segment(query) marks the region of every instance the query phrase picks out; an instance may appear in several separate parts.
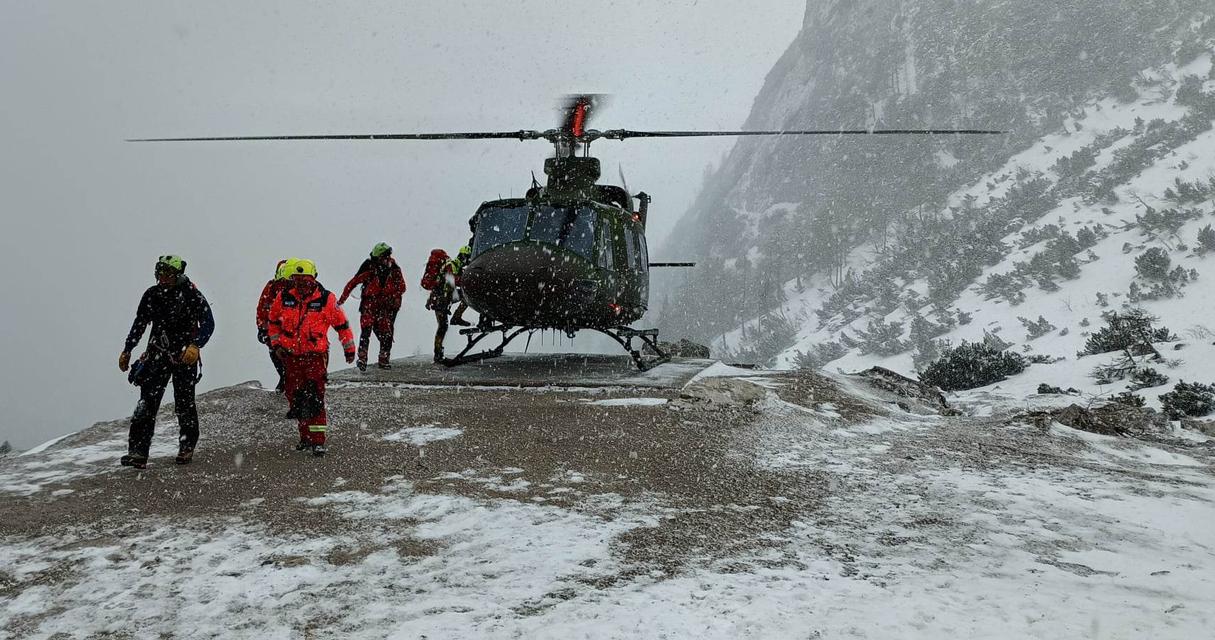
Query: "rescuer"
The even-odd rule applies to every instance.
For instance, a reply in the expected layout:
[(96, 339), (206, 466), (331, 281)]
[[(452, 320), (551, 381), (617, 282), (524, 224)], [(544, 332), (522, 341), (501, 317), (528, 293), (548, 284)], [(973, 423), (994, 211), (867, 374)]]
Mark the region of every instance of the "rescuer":
[(285, 386), (285, 366), (274, 349), (269, 347), (269, 311), (273, 302), (277, 298), (281, 291), (289, 285), (289, 275), (287, 271), (287, 265), (291, 262), (291, 258), (278, 261), (275, 272), (275, 277), (266, 283), (259, 298), (256, 314), (257, 340), (267, 346), (271, 361), (279, 377), (275, 390), (279, 393), (283, 393)]
[(268, 323), (269, 343), (286, 365), (285, 389), (290, 408), (286, 417), (297, 419), (300, 439), (296, 450), (310, 449), (315, 456), (323, 456), (326, 452), (327, 417), (324, 400), (329, 348), (328, 332), (331, 328), (337, 331), (347, 363), (353, 363), (355, 356), (354, 338), (345, 314), (337, 304), (335, 296), (318, 282), (315, 264), (311, 260), (300, 259), (288, 264), (290, 283), (271, 304)]
[[(205, 297), (184, 274), (186, 262), (177, 255), (164, 255), (157, 260), (154, 270), (156, 284), (145, 291), (139, 303), (136, 315), (118, 362), (121, 372), (129, 371), (128, 380), (140, 389), (140, 398), (131, 420), (127, 455), (122, 456), (120, 464), (146, 469), (157, 413), (169, 381), (173, 383), (174, 405), (179, 427), (179, 447), (175, 462), (180, 465), (190, 463), (199, 435), (199, 424), (195, 399), (195, 387), (200, 378), (200, 350), (210, 339), (215, 325), (211, 309)], [(151, 324), (146, 351), (131, 365), (131, 354)]]
[(361, 285), (359, 312), (360, 316), (360, 330), (356, 366), (361, 370), (366, 370), (370, 341), (373, 331), (379, 343), (379, 354), (377, 364), (382, 369), (391, 368), (390, 356), (393, 339), (395, 322), (406, 286), (402, 270), (391, 256), (392, 248), (384, 242), (376, 244), (350, 281), (346, 285), (337, 303), (343, 305), (355, 287)]
[(470, 326), (470, 323), (462, 318), (468, 307), (463, 291), (460, 285), (460, 279), (463, 268), (467, 265), (472, 251), (470, 246), (466, 245), (459, 249), (457, 257), (448, 262), (445, 272), (451, 275), (454, 293), (453, 300), (459, 303), (451, 316), (450, 324), (460, 326)]

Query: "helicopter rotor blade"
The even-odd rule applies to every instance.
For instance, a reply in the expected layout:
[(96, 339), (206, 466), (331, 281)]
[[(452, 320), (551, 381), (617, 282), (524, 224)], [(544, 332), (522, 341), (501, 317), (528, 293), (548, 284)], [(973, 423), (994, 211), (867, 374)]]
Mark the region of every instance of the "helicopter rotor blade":
[(220, 141), (283, 141), (306, 140), (372, 140), (376, 141), (409, 140), (513, 139), (523, 141), (528, 140), (549, 139), (556, 133), (552, 131), (520, 130), (511, 132), (465, 132), (441, 133), (368, 134), (304, 135), (200, 137), (127, 139), (126, 142), (197, 142)]
[(719, 136), (774, 136), (797, 135), (946, 135), (952, 134), (973, 135), (995, 135), (1009, 133), (1001, 130), (963, 129), (881, 129), (877, 130), (859, 129), (785, 130), (739, 131), (637, 131), (621, 129), (600, 131), (587, 131), (585, 135), (604, 139), (621, 140), (632, 138), (712, 137)]

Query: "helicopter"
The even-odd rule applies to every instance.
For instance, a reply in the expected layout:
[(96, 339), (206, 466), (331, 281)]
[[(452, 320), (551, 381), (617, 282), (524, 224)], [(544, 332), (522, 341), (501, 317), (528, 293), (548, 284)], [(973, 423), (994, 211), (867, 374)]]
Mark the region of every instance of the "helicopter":
[[(544, 161), (545, 185), (535, 179), (523, 197), (484, 201), (469, 220), (472, 255), (460, 274), (459, 287), (468, 305), (480, 315), (476, 326), (459, 330), (468, 342), (458, 354), (440, 361), (448, 367), (500, 356), (515, 338), (541, 330), (557, 330), (572, 338), (578, 331), (593, 330), (608, 336), (626, 350), (642, 372), (671, 359), (658, 342), (658, 329), (632, 327), (648, 310), (650, 268), (695, 266), (690, 262), (649, 262), (645, 232), (651, 198), (646, 192), (630, 193), (621, 170), (621, 186), (600, 183), (601, 162), (590, 154), (590, 143), (600, 140), (721, 136), (1002, 134), (1006, 132), (974, 129), (838, 129), (714, 131), (638, 131), (622, 129), (596, 130), (587, 127), (601, 95), (587, 94), (569, 97), (562, 108), (562, 124), (555, 129), (483, 132), (142, 138), (128, 142), (303, 141), (336, 140), (481, 140), (485, 139), (544, 140), (554, 145), (554, 155)], [(492, 348), (473, 351), (483, 339), (498, 334), (500, 342)]]

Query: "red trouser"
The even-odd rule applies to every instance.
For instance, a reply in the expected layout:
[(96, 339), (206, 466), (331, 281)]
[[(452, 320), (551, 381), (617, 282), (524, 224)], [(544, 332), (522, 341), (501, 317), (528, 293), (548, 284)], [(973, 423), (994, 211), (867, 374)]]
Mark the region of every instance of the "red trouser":
[(378, 362), (382, 364), (389, 362), (394, 336), (394, 325), (399, 308), (369, 308), (360, 310), (360, 333), (357, 356), (360, 362), (367, 362), (371, 336), (373, 331), (378, 340), (380, 346)]
[(299, 355), (289, 354), (284, 359), (286, 370), (285, 391), (290, 407), (289, 415), (297, 417), (300, 439), (309, 444), (324, 444), (327, 430), (327, 418), (324, 402), (325, 385), (327, 377), (328, 353), (308, 353)]

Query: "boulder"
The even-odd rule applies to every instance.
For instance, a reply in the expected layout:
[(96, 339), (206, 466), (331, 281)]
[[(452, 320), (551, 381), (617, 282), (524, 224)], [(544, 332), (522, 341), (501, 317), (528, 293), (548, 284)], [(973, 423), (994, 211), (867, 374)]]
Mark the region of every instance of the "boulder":
[(1072, 404), (1055, 412), (1053, 417), (1056, 422), (1083, 431), (1105, 435), (1137, 435), (1166, 432), (1168, 428), (1167, 418), (1162, 414), (1152, 409), (1116, 403), (1110, 403), (1089, 409)]
[[(693, 342), (685, 338), (676, 342), (658, 341), (659, 348), (668, 355), (672, 357), (707, 359), (711, 358), (710, 349), (706, 346)], [(648, 355), (658, 355), (647, 345), (642, 350)]]
[[(876, 366), (852, 375), (860, 379), (873, 388), (899, 397), (917, 401), (934, 412), (944, 415), (958, 415), (957, 411), (948, 406), (943, 393), (937, 388), (880, 366)], [(910, 407), (899, 401), (899, 406), (910, 411)]]
[(679, 398), (686, 404), (704, 403), (722, 405), (744, 406), (753, 405), (766, 397), (767, 391), (764, 387), (736, 378), (707, 378), (688, 385), (681, 393)]
[(1185, 417), (1181, 419), (1181, 426), (1186, 429), (1198, 432), (1210, 437), (1215, 437), (1215, 422)]

